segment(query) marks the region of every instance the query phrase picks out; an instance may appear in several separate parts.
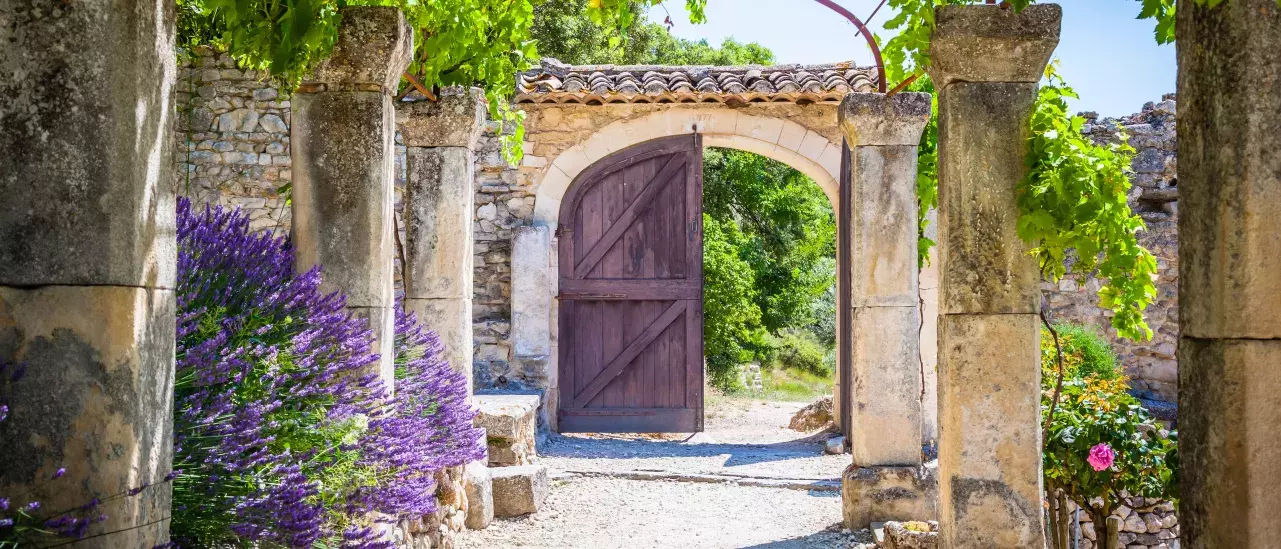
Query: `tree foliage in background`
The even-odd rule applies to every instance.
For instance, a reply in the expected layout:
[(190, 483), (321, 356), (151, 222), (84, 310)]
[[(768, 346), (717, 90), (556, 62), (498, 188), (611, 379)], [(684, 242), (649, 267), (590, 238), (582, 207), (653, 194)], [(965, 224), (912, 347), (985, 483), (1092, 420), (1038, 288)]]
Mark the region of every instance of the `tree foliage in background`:
[(745, 239), (737, 224), (730, 220), (722, 221), (704, 212), (703, 268), (704, 272), (704, 352), (710, 384), (725, 389), (740, 388), (736, 373), (739, 365), (750, 360), (764, 348), (766, 333), (761, 323), (761, 311), (756, 302), (757, 294), (752, 267), (740, 256), (739, 251), (745, 244)]
[(757, 43), (743, 44), (731, 38), (724, 40), (719, 48), (712, 46), (705, 41), (692, 41), (673, 36), (664, 26), (657, 23), (637, 20), (634, 25), (620, 31), (603, 27), (590, 18), (590, 11), (582, 0), (546, 0), (535, 7), (531, 35), (536, 39), (539, 54), (569, 64), (705, 65), (770, 64), (775, 60), (771, 51)]
[[(1121, 336), (1137, 340), (1151, 338), (1151, 332), (1141, 313), (1157, 294), (1152, 278), (1156, 268), (1155, 258), (1137, 242), (1137, 234), (1145, 225), (1132, 211), (1125, 199), (1130, 186), (1127, 173), (1134, 150), (1123, 142), (1098, 145), (1079, 132), (1085, 119), (1068, 114), (1065, 98), (1077, 96), (1054, 71), (1052, 63), (1035, 105), (1029, 144), (1029, 172), (1017, 188), (1020, 216), (1017, 222), (1019, 237), (1032, 246), (1043, 276), (1053, 282), (1070, 273), (1081, 278), (1095, 273), (1106, 282), (1099, 291), (1099, 305), (1114, 312), (1111, 324)], [(934, 27), (935, 6), (969, 4), (970, 0), (891, 0), (888, 4), (899, 9), (898, 14), (886, 23), (886, 29), (897, 29), (900, 33), (887, 42), (883, 52), (890, 82), (903, 80), (928, 68), (929, 41)], [(923, 133), (918, 159), (918, 197), (921, 213), (937, 205), (937, 114)], [(921, 73), (908, 89), (933, 92), (933, 84)], [(920, 246), (926, 258), (932, 242), (925, 238), (922, 220)], [(1013, 0), (1013, 9), (1025, 8), (1031, 0)]]
[(769, 332), (777, 334), (783, 329), (806, 327), (812, 323), (812, 304), (834, 283), (834, 274), (824, 266), (824, 260), (835, 255), (835, 216), (827, 198), (812, 180), (787, 165), (759, 155), (735, 150), (711, 148), (704, 155), (704, 212), (717, 220), (736, 222), (745, 236), (739, 254), (752, 268), (758, 292), (755, 301), (762, 314), (762, 324)]
[[(454, 85), (479, 85), (484, 89), (492, 116), (511, 124), (503, 138), (509, 162), (519, 160), (523, 135), (522, 112), (511, 108), (510, 99), (515, 91), (515, 74), (528, 69), (539, 56), (530, 32), (536, 0), (178, 0), (179, 46), (210, 45), (226, 50), (242, 68), (268, 72), (289, 90), (331, 52), (341, 20), (340, 8), (369, 4), (401, 8), (415, 32), (415, 50), (410, 71), (427, 87)], [(585, 15), (602, 28), (614, 30), (606, 40), (622, 43), (617, 31), (632, 28), (643, 10), (661, 0), (580, 0), (585, 6)], [(705, 0), (686, 0), (687, 9), (696, 23), (702, 21)]]

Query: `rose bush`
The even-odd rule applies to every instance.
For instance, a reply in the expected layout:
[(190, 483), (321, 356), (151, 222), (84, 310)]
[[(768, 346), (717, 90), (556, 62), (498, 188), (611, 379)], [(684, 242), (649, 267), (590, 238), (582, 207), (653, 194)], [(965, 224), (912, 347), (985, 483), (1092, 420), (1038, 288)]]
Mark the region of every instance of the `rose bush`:
[[(1065, 350), (1064, 363), (1065, 377), (1060, 398), (1044, 440), (1043, 463), (1046, 488), (1052, 493), (1060, 488), (1080, 507), (1089, 513), (1100, 539), (1105, 538), (1106, 520), (1129, 495), (1158, 498), (1173, 502), (1177, 501), (1177, 434), (1165, 431), (1128, 391), (1128, 380), (1117, 371), (1114, 357), (1097, 353), (1103, 341), (1083, 341), (1097, 336), (1085, 329), (1058, 326)], [(1048, 358), (1043, 355), (1042, 414), (1048, 414), (1056, 382), (1052, 336), (1043, 332), (1043, 346), (1048, 339), (1051, 348)]]

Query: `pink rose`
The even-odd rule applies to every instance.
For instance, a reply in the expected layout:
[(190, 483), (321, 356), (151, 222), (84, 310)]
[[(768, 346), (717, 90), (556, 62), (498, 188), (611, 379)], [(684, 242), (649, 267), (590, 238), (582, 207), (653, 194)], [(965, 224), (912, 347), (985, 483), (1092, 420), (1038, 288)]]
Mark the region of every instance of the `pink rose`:
[(1091, 448), (1087, 461), (1095, 471), (1102, 471), (1109, 468), (1113, 465), (1116, 456), (1114, 451), (1107, 443), (1100, 443)]

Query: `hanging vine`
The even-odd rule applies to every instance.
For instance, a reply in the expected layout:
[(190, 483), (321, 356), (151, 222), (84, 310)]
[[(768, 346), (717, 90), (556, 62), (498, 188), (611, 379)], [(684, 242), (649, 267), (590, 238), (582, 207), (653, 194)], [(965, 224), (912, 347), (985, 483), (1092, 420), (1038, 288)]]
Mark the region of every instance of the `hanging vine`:
[[(1157, 267), (1154, 257), (1137, 242), (1137, 232), (1145, 227), (1141, 219), (1132, 212), (1125, 200), (1130, 186), (1126, 172), (1134, 152), (1123, 136), (1118, 143), (1096, 144), (1080, 133), (1085, 119), (1068, 114), (1065, 98), (1077, 96), (1057, 73), (1055, 64), (1050, 65), (1038, 94), (1031, 122), (1032, 137), (1029, 141), (1029, 173), (1017, 186), (1020, 216), (1017, 222), (1018, 236), (1030, 245), (1045, 279), (1054, 283), (1068, 274), (1079, 278), (1094, 274), (1105, 281), (1098, 294), (1100, 307), (1113, 311), (1112, 325), (1120, 336), (1136, 340), (1149, 339), (1152, 334), (1141, 313), (1157, 295), (1153, 279)], [(886, 29), (897, 29), (899, 34), (888, 41), (884, 50), (888, 76), (892, 82), (914, 78), (907, 89), (934, 93), (933, 83), (923, 73), (928, 64), (929, 41), (934, 27), (935, 6), (970, 4), (969, 0), (890, 0), (889, 5), (898, 9), (898, 14), (886, 23)], [(933, 118), (923, 134), (918, 155), (918, 199), (922, 216), (919, 241), (924, 262), (934, 242), (925, 237), (924, 213), (937, 206), (937, 117)], [(1025, 8), (1031, 0), (1013, 0), (1010, 9)], [(1165, 0), (1144, 0), (1145, 4), (1159, 4)]]

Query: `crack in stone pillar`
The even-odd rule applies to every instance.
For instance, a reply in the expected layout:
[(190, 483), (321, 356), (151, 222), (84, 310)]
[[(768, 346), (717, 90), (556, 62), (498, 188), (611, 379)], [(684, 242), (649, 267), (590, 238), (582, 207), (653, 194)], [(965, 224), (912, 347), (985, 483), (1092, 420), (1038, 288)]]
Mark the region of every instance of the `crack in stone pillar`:
[[(122, 3), (97, 0), (70, 2), (36, 0), (5, 5), (7, 43), (0, 50), (0, 74), (19, 75), (6, 80), (6, 98), (0, 102), (0, 337), (0, 402), (10, 409), (0, 425), (0, 491), (15, 507), (39, 500), (40, 516), (102, 500), (96, 510), (107, 518), (89, 528), (93, 548), (120, 549), (155, 546), (167, 542), (172, 486), (163, 480), (172, 466), (172, 430), (175, 335), (175, 200), (172, 184), (172, 94), (175, 83), (174, 12), (173, 3)], [(137, 496), (118, 497), (146, 484)], [(26, 374), (14, 381), (15, 369), (25, 367)]]
[(330, 55), (299, 88), (292, 102), (291, 152), (293, 177), (292, 217), (296, 267), (300, 272), (320, 265), (323, 275), (322, 290), (343, 292), (353, 313), (369, 319), (381, 359), (369, 368), (390, 388), (393, 384), (394, 296), (393, 292), (394, 238), (392, 232), (395, 114), (392, 97), (413, 52), (413, 32), (399, 9), (384, 7), (355, 7), (343, 9), (337, 44)]
[(1281, 9), (1274, 0), (1235, 0), (1211, 7), (1182, 2), (1177, 13), (1179, 84), (1177, 127), (1179, 139), (1179, 296), (1181, 337), (1178, 351), (1181, 482), (1180, 523), (1183, 546), (1193, 549), (1228, 548), (1257, 549), (1275, 546), (1281, 527), (1281, 492), (1275, 488), (1281, 475), (1281, 444), (1274, 433), (1281, 420), (1281, 250), (1281, 158), (1276, 145), (1281, 122)]
[(469, 394), (473, 392), (473, 331), (472, 307), (473, 283), (474, 151), (484, 123), (483, 93), (478, 88), (444, 88), (437, 102), (422, 101), (400, 105), (397, 112), (402, 138), (406, 146), (407, 178), (404, 208), (406, 264), (404, 268), (405, 306), (427, 327), (435, 331), (445, 348), (445, 356), (453, 368), (466, 376)]
[(1043, 546), (1040, 419), (1039, 312), (1041, 298), (1037, 265), (1016, 233), (1017, 208), (1015, 187), (1025, 175), (1029, 124), (1040, 78), (1058, 41), (1062, 9), (1056, 4), (1037, 4), (1018, 13), (998, 6), (949, 6), (936, 9), (929, 73), (939, 91), (940, 287), (938, 337), (939, 475), (940, 548), (1022, 548)]

